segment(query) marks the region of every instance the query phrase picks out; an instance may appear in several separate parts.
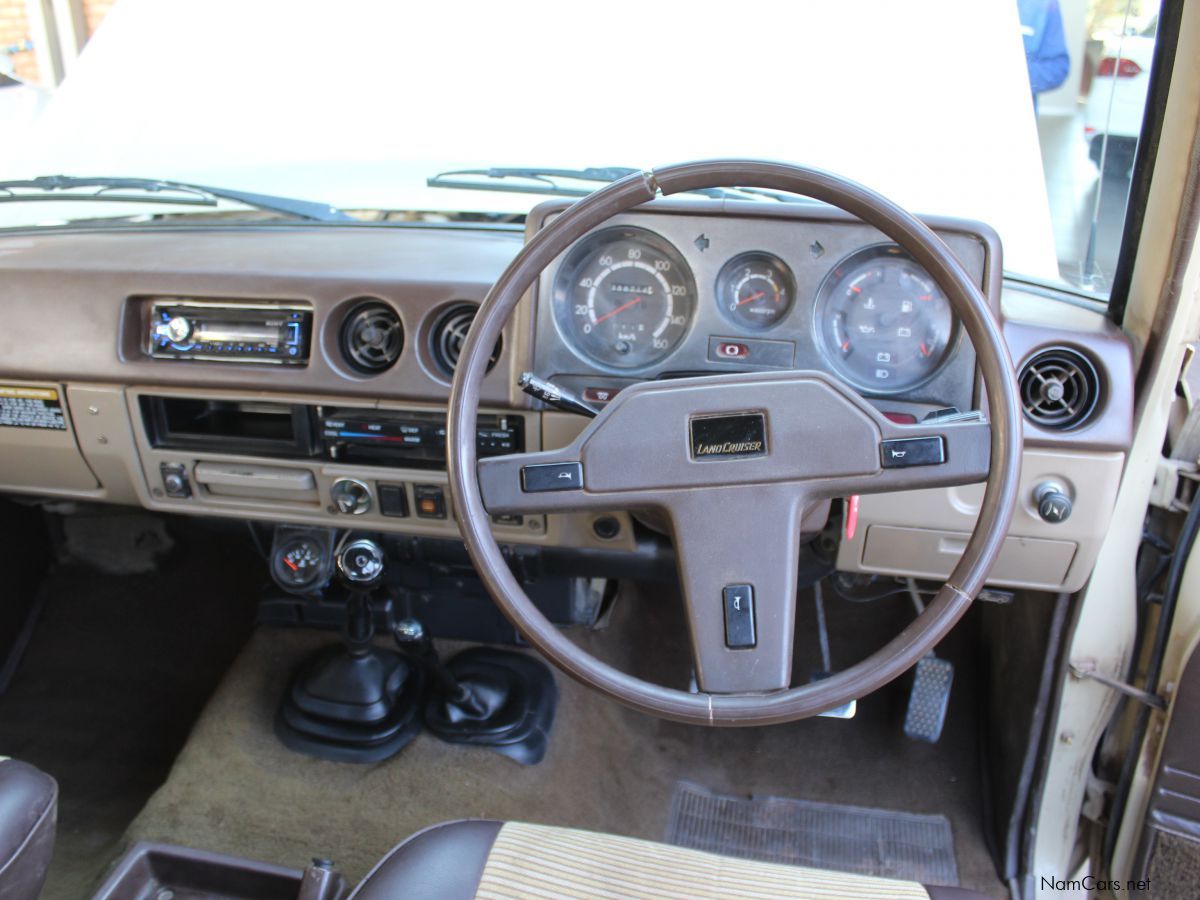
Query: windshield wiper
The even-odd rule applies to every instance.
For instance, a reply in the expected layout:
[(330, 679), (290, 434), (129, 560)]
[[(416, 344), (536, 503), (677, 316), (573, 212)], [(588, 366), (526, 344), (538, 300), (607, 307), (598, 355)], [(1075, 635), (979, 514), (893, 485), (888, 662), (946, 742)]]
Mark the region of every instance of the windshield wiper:
[(357, 221), (340, 209), (318, 202), (159, 179), (120, 177), (86, 177), (51, 175), (31, 179), (0, 182), (0, 203), (43, 201), (84, 201), (158, 203), (177, 205), (216, 206), (220, 200), (232, 201), (251, 207), (292, 217), (321, 222)]
[[(564, 184), (563, 181), (610, 183), (640, 171), (630, 167), (590, 167), (579, 169), (533, 168), (525, 167), (496, 168), (456, 170), (439, 173), (427, 179), (426, 183), (428, 187), (576, 197), (582, 197), (594, 192), (594, 188)], [(808, 198), (761, 188), (739, 187), (698, 188), (688, 192), (718, 199), (740, 199), (764, 197), (782, 202), (815, 203)]]

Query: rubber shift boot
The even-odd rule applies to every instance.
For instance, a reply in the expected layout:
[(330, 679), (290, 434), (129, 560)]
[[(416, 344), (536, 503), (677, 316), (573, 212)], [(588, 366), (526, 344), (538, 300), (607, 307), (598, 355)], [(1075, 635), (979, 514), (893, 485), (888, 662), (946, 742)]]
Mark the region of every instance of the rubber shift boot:
[(458, 696), (434, 693), (425, 704), (425, 725), (434, 735), (447, 742), (485, 746), (524, 765), (535, 765), (544, 758), (557, 705), (557, 689), (551, 670), (537, 659), (521, 653), (480, 647), (463, 651), (447, 664), (447, 668), (461, 688)]
[(319, 651), (299, 666), (280, 707), (276, 722), (276, 734), (287, 747), (313, 757), (346, 762), (377, 762), (391, 757), (414, 739), (419, 732), (424, 679), (421, 672), (395, 651), (376, 647), (350, 652), (343, 646), (332, 646)]

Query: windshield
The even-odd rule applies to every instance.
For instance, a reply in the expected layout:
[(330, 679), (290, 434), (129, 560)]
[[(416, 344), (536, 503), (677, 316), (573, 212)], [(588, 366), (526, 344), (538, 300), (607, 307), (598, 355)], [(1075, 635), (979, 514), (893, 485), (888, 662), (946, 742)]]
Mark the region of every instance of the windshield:
[[(99, 3), (87, 44), (43, 105), (16, 129), (4, 125), (0, 181), (53, 174), (157, 179), (323, 203), (368, 221), (449, 219), (519, 221), (546, 193), (430, 186), (429, 179), (447, 172), (505, 167), (529, 169), (644, 168), (710, 156), (773, 158), (824, 168), (860, 181), (916, 212), (979, 219), (1000, 231), (1008, 271), (1106, 296), (1116, 258), (1153, 47), (1154, 3), (1135, 0), (992, 0), (972, 4), (955, 0), (776, 3), (744, 0), (735, 7), (694, 3), (508, 4), (498, 17), (495, 4), (422, 5), (359, 0), (335, 5), (209, 0), (201, 8), (174, 0), (118, 0), (104, 17)], [(239, 203), (205, 207), (142, 204), (124, 195), (118, 202), (0, 202), (0, 228), (45, 224), (285, 217)], [(28, 69), (29, 47), (7, 55)]]

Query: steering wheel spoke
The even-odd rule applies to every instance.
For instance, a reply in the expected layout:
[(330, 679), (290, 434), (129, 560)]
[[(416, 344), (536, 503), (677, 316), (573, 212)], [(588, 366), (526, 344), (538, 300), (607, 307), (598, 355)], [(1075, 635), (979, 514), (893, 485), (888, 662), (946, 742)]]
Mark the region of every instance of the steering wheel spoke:
[(668, 509), (677, 549), (678, 565), (694, 656), (697, 685), (701, 691), (716, 694), (767, 692), (787, 688), (790, 684), (801, 525), (806, 503), (800, 490), (755, 486), (684, 492), (674, 495)]
[(931, 425), (897, 426), (886, 423), (882, 426), (878, 447), (880, 468), (874, 473), (820, 486), (818, 492), (823, 496), (839, 496), (913, 490), (978, 483), (987, 479), (990, 464), (992, 435), (990, 425), (985, 421), (970, 421)]
[(773, 485), (782, 490), (802, 487), (812, 497), (821, 498), (963, 484), (985, 480), (989, 469), (991, 428), (982, 420), (900, 426), (886, 419), (860, 396), (816, 371), (713, 376), (674, 382), (647, 382), (625, 389), (567, 448), (481, 459), (476, 466), (484, 506), (493, 514), (669, 507), (680, 491), (736, 485)]

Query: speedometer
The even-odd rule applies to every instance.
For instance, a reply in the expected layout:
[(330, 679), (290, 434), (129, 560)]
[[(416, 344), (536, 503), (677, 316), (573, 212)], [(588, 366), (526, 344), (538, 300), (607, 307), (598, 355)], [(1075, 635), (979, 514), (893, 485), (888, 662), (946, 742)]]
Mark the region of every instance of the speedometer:
[(676, 248), (660, 236), (643, 228), (615, 227), (596, 232), (582, 239), (568, 254), (556, 276), (552, 296), (555, 320), (565, 340), (579, 353), (593, 361), (612, 368), (627, 369), (643, 368), (663, 360), (677, 347), (687, 333), (695, 307), (696, 288), (692, 272)]
[(840, 262), (820, 287), (814, 309), (814, 328), (820, 348), (835, 370), (854, 386), (875, 393), (894, 393), (916, 386), (934, 375), (946, 358), (953, 343), (955, 320), (947, 299), (925, 270), (896, 245), (879, 245), (859, 250)]

